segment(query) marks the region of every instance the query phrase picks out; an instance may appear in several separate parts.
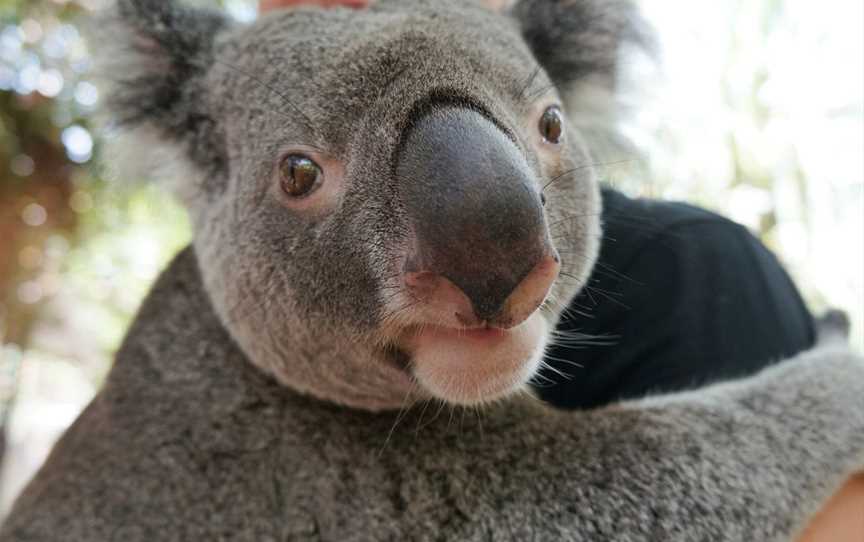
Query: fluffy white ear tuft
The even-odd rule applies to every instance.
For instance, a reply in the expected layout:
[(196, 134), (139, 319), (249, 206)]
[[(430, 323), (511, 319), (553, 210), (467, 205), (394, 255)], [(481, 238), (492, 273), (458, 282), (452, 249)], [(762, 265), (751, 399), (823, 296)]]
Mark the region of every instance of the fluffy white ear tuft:
[(129, 129), (113, 127), (106, 125), (101, 129), (107, 130), (103, 145), (103, 159), (101, 165), (104, 169), (105, 178), (114, 183), (123, 184), (135, 184), (143, 182), (154, 182), (169, 191), (188, 209), (192, 209), (203, 193), (207, 174), (191, 161), (184, 149), (168, 140), (154, 127), (145, 125)]
[(213, 60), (216, 36), (231, 26), (229, 20), (221, 13), (182, 6), (176, 2), (164, 0), (118, 0), (115, 6), (104, 13), (88, 31), (96, 53), (96, 74), (104, 99), (103, 124), (111, 131), (110, 146), (120, 173), (126, 178), (139, 179), (165, 174), (163, 164), (170, 163), (172, 167), (192, 171), (186, 164), (192, 164), (206, 177), (217, 178), (226, 161), (219, 123), (209, 110), (208, 90), (205, 79)]

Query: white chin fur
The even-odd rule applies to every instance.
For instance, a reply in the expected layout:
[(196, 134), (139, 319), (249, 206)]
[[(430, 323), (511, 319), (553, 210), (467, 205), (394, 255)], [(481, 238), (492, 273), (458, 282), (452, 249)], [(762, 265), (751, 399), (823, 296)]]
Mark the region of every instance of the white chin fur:
[(453, 404), (474, 405), (492, 401), (522, 389), (536, 372), (540, 365), (546, 345), (548, 326), (544, 317), (537, 311), (523, 323), (491, 341), (462, 336), (452, 332), (425, 331), (412, 339), (410, 346), (414, 376), (422, 388), (435, 397)]

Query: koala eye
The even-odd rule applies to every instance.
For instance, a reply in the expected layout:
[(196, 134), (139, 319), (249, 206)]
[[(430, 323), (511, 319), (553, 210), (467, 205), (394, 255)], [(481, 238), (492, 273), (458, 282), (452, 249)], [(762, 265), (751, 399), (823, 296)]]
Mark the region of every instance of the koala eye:
[(559, 106), (551, 106), (544, 111), (539, 123), (539, 129), (544, 140), (552, 144), (559, 144), (562, 140), (564, 129), (564, 116)]
[(294, 198), (299, 198), (307, 195), (313, 191), (320, 183), (323, 173), (319, 165), (309, 158), (302, 155), (289, 155), (282, 159), (280, 166), (280, 179), (282, 190), (288, 195)]

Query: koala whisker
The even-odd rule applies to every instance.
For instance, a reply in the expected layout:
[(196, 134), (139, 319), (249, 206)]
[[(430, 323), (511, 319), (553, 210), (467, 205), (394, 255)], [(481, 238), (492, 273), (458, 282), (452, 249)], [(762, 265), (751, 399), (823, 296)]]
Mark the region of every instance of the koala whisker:
[(602, 262), (595, 262), (595, 268), (599, 268), (601, 272), (608, 275), (631, 283), (640, 285), (644, 285), (644, 283), (638, 281), (616, 270), (609, 265)]
[(533, 375), (529, 381), (530, 384), (536, 387), (547, 388), (556, 385), (556, 382), (550, 378), (542, 374), (541, 373), (542, 369), (544, 368), (542, 362), (539, 370)]
[(552, 332), (552, 336), (561, 340), (578, 341), (587, 344), (597, 345), (604, 344), (611, 344), (604, 341), (607, 339), (616, 339), (621, 338), (617, 335), (605, 334), (599, 335), (586, 333), (576, 330), (556, 330)]
[(403, 66), (391, 73), (388, 78), (386, 82), (381, 86), (379, 94), (379, 100), (385, 97), (387, 90), (411, 67), (408, 65), (403, 65)]
[(584, 290), (585, 286), (585, 282), (569, 274), (565, 275), (563, 271), (559, 274), (558, 283), (565, 285), (580, 287)]
[(379, 289), (384, 292), (388, 292), (386, 297), (382, 296), (381, 300), (386, 306), (389, 302), (403, 294), (403, 289), (397, 286), (384, 286)]
[(383, 285), (379, 288), (382, 290), (402, 290), (403, 286), (397, 282), (401, 278), (402, 274), (400, 271), (389, 276), (385, 276), (378, 281)]
[(561, 313), (564, 316), (574, 319), (578, 317), (593, 319), (594, 315), (579, 309), (591, 310), (586, 307), (578, 306), (574, 303), (567, 304), (551, 297), (548, 300), (549, 303), (557, 308)]
[(595, 287), (587, 286), (587, 284), (584, 288), (586, 292), (595, 292), (602, 297), (607, 300), (625, 309), (629, 310), (632, 308), (626, 304), (617, 297), (622, 294), (611, 292)]
[(531, 73), (520, 87), (517, 93), (517, 100), (521, 102), (526, 100), (528, 91), (533, 85), (543, 69), (538, 65)]
[[(580, 369), (585, 369), (585, 365), (564, 358), (560, 358), (555, 356), (546, 355), (543, 360), (550, 360)], [(572, 378), (573, 375), (568, 375)]]
[(413, 300), (381, 317), (377, 342), (384, 345), (392, 343), (394, 335), (406, 328), (410, 322), (402, 322), (407, 312), (416, 307), (420, 302)]
[[(551, 372), (568, 381), (573, 379), (574, 375), (567, 373), (548, 364), (545, 359), (540, 362), (539, 367), (541, 371), (546, 370)], [(554, 359), (549, 357), (548, 359)], [(585, 368), (580, 366), (579, 368)]]
[[(382, 317), (382, 323), (387, 324), (385, 323), (393, 322), (403, 315), (408, 310), (418, 305), (419, 302), (416, 300), (412, 300), (396, 309), (391, 311), (387, 314)], [(391, 297), (392, 298), (399, 294), (392, 294)]]
[[(478, 430), (480, 436), (479, 438), (482, 442), (485, 438), (483, 426), (483, 410), (480, 405), (476, 405), (473, 407), (473, 411), (476, 417)], [(481, 391), (479, 385), (477, 386), (478, 396), (481, 396), (480, 391)]]
[(417, 422), (415, 426), (415, 440), (419, 435), (423, 418), (427, 410), (429, 405), (434, 399), (428, 398), (422, 401), (423, 405), (418, 415)]
[(384, 443), (378, 454), (379, 459), (382, 456), (388, 445), (399, 423), (403, 420), (409, 409), (409, 398), (417, 391), (417, 381), (413, 379), (412, 384), (406, 392), (396, 418), (387, 435)]
[(595, 315), (590, 312), (592, 310), (597, 307), (587, 307), (583, 305), (573, 302), (572, 305), (567, 307), (563, 312), (571, 317), (577, 316), (590, 319), (594, 319)]
[[(240, 68), (229, 63), (218, 59), (214, 59), (215, 62), (229, 68), (242, 75), (243, 75), (259, 85), (266, 90), (277, 96), (298, 115), (302, 118), (305, 125), (312, 133), (316, 133), (314, 125), (309, 117), (283, 93), (264, 81)], [(291, 116), (279, 111), (277, 112), (295, 120)]]
[[(609, 296), (622, 297), (624, 294), (620, 292), (616, 292), (608, 290), (603, 289), (595, 286), (590, 286), (586, 285), (585, 288), (590, 290), (601, 294), (605, 294)], [(564, 275), (573, 278), (577, 278), (568, 274)]]
[(578, 172), (595, 166), (592, 164), (586, 164), (581, 166), (580, 166), (567, 170), (560, 174), (554, 177), (550, 180), (541, 188), (541, 192), (545, 193), (546, 190), (555, 183), (564, 178)]
[(524, 99), (529, 102), (535, 100), (550, 90), (557, 88), (554, 83), (550, 83), (543, 86), (527, 95)]
[(591, 290), (587, 288), (583, 288), (583, 290), (582, 290), (589, 299), (591, 304), (593, 307), (597, 307), (599, 305), (598, 301), (594, 296)]
[[(569, 349), (580, 349), (593, 346), (611, 346), (611, 343), (601, 343), (597, 344), (592, 341), (587, 341), (583, 342), (579, 341), (574, 341), (572, 342), (550, 339), (549, 344), (558, 347)], [(546, 356), (550, 359), (555, 359), (548, 356)]]
[(601, 216), (601, 213), (596, 213), (577, 214), (568, 216), (557, 220), (551, 224), (549, 226), (550, 231), (556, 227), (569, 221), (591, 217)]
[[(569, 241), (568, 232), (559, 232), (551, 236), (551, 241)], [(609, 243), (616, 243), (617, 239), (608, 236), (604, 234), (601, 237), (601, 241)]]
[(418, 427), (415, 434), (419, 434), (420, 431), (433, 424), (440, 416), (444, 409), (448, 404), (447, 402), (438, 398), (428, 399), (427, 402), (433, 402), (433, 401), (438, 403), (438, 407), (432, 419), (424, 424), (420, 425), (418, 421)]
[[(614, 278), (634, 284), (639, 285), (643, 285), (644, 283), (635, 280), (627, 275), (616, 270), (609, 265), (602, 262), (594, 262), (595, 268), (593, 271), (594, 274)], [(571, 257), (576, 257), (581, 261), (587, 261), (588, 259), (582, 251), (574, 250), (558, 250), (560, 255), (568, 259)]]
[[(554, 387), (556, 384), (552, 381), (546, 377), (539, 376), (542, 380), (536, 378), (532, 378), (529, 382), (530, 386), (536, 389), (548, 389)], [(524, 392), (524, 394), (519, 394), (520, 397), (524, 397), (531, 394)]]
[(586, 164), (573, 168), (562, 173), (550, 180), (542, 189), (543, 193), (550, 186), (567, 176), (589, 168), (602, 168), (631, 163), (645, 162), (644, 158), (631, 158), (629, 159), (624, 159), (607, 162), (603, 162)]
[[(449, 416), (447, 424), (447, 428), (448, 432), (452, 424), (455, 412), (455, 407), (452, 405), (448, 404), (449, 414)], [(449, 383), (448, 384), (452, 383), (453, 379), (451, 378)], [(452, 389), (452, 386), (448, 385), (449, 386), (447, 387)]]
[(569, 337), (554, 337), (550, 339), (550, 344), (572, 348), (595, 346), (611, 346), (617, 343), (611, 339), (611, 336), (606, 338), (606, 340), (602, 340), (598, 338), (589, 338), (592, 336), (586, 336), (585, 338), (579, 337), (567, 338)]
[[(398, 271), (390, 275), (384, 276), (379, 280), (383, 283), (389, 283), (401, 277), (402, 273)], [(389, 266), (395, 263), (395, 261), (400, 257), (395, 255), (382, 262), (379, 262), (378, 265), (385, 266)]]

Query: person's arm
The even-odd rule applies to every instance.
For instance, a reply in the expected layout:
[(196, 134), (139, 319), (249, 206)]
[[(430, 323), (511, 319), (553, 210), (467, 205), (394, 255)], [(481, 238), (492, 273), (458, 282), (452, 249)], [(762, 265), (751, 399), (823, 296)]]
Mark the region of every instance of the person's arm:
[(864, 474), (859, 474), (848, 483), (831, 499), (827, 505), (814, 519), (799, 542), (859, 542), (864, 541)]

